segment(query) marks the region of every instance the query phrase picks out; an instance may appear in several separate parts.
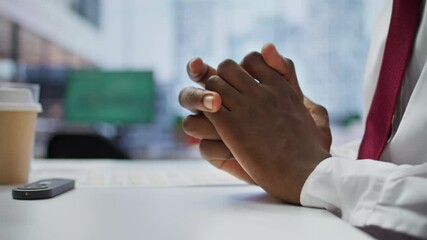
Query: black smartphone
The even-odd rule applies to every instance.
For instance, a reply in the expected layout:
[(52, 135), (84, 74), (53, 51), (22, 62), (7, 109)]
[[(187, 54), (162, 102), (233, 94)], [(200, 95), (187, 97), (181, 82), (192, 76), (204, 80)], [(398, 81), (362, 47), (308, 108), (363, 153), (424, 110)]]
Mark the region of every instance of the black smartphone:
[(71, 179), (60, 179), (54, 178), (52, 179), (44, 179), (18, 187), (12, 190), (12, 197), (15, 199), (27, 200), (38, 199), (42, 199), (51, 198), (70, 190), (74, 188), (75, 181)]

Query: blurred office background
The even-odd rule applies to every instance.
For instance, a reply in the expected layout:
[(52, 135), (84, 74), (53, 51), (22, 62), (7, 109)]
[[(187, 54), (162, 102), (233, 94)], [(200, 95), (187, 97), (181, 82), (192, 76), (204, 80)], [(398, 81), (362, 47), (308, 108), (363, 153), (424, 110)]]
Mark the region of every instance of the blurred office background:
[(38, 121), (35, 148), (35, 157), (48, 157), (48, 145), (53, 137), (60, 133), (96, 134), (103, 137), (132, 158), (191, 158), (199, 156), (194, 140), (184, 135), (180, 128), (180, 122), (188, 112), (180, 108), (177, 101), (179, 91), (182, 87), (193, 85), (186, 75), (186, 63), (195, 56), (199, 56), (214, 67), (223, 59), (228, 58), (240, 61), (245, 54), (254, 50), (259, 51), (264, 43), (273, 42), (284, 55), (294, 60), (302, 89), (305, 94), (328, 108), (333, 127), (334, 145), (360, 136), (362, 127), (360, 123), (361, 105), (361, 89), (365, 64), (373, 22), (382, 5), (382, 1), (352, 0), (113, 0), (0, 0), (0, 80), (37, 83), (41, 85), (40, 97), (44, 110)]

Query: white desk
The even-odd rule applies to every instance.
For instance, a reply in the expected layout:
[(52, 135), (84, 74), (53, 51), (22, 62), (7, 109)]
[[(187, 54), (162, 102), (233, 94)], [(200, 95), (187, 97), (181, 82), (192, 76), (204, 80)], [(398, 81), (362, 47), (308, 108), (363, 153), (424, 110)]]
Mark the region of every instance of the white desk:
[[(371, 238), (324, 210), (305, 208), (281, 203), (266, 194), (259, 187), (244, 185), (228, 185), (160, 187), (117, 187), (111, 186), (103, 187), (83, 186), (80, 181), (76, 189), (51, 199), (27, 201), (11, 199), (11, 190), (14, 186), (0, 186), (0, 240), (77, 239), (81, 240), (138, 239), (222, 239), (355, 239), (362, 240)], [(153, 168), (160, 169), (164, 168), (180, 170), (184, 166), (208, 172), (215, 169), (200, 160), (188, 161), (161, 161), (157, 164), (152, 161), (120, 162), (74, 163), (67, 166), (71, 167), (76, 165), (110, 166), (105, 171), (126, 166), (129, 170)], [(36, 172), (48, 169), (50, 164), (45, 161), (35, 161), (34, 168)], [(55, 160), (50, 165), (59, 164)], [(67, 170), (62, 167), (63, 173)], [(103, 168), (96, 170), (102, 172)]]

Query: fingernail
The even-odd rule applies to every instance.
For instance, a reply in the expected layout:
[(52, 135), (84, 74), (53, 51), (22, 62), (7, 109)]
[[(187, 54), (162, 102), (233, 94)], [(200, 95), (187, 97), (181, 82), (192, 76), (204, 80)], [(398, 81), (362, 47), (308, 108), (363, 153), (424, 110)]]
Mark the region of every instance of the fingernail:
[(209, 110), (212, 110), (213, 108), (213, 103), (214, 97), (212, 95), (208, 95), (204, 97), (203, 100), (203, 106)]

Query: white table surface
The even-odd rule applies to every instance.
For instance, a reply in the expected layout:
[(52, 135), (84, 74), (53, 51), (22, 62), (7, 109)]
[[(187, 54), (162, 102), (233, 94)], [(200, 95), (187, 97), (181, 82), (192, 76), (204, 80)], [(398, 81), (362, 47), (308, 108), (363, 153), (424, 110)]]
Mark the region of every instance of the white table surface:
[[(0, 186), (0, 240), (8, 240), (87, 239), (96, 240), (127, 239), (241, 239), (355, 239), (362, 240), (371, 238), (325, 210), (305, 208), (281, 203), (268, 195), (261, 189), (255, 186), (229, 183), (221, 185), (188, 186), (102, 187), (86, 187), (77, 185), (76, 189), (48, 200), (12, 200), (11, 189), (15, 186)], [(195, 169), (208, 172), (213, 168), (201, 160), (187, 161), (143, 161), (123, 162), (100, 161), (92, 166), (108, 166), (105, 171), (126, 166), (129, 170), (137, 168), (164, 168), (180, 170), (184, 166), (196, 166)], [(62, 164), (62, 161), (35, 161), (33, 169), (42, 170), (50, 165)], [(75, 165), (83, 166), (93, 164), (92, 162), (70, 162)], [(96, 170), (103, 172), (102, 168)]]

